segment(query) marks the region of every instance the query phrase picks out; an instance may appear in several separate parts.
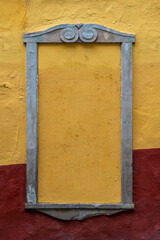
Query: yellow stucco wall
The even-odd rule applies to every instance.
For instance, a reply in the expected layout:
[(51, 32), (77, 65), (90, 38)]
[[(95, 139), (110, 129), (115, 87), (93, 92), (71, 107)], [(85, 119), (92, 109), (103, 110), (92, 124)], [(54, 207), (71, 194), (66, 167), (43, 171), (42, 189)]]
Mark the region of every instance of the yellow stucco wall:
[[(0, 0), (0, 10), (1, 14), (0, 21), (0, 123), (0, 165), (14, 164), (26, 162), (26, 99), (25, 45), (23, 43), (23, 33), (43, 30), (58, 24), (83, 22), (84, 23), (98, 23), (119, 31), (136, 34), (136, 43), (133, 49), (133, 149), (159, 148), (160, 144), (160, 93), (160, 32), (159, 28), (160, 16), (160, 0), (147, 1), (141, 0), (116, 1), (92, 0), (81, 1), (77, 0), (64, 1), (39, 0), (35, 1), (31, 0)], [(60, 76), (58, 69), (61, 70), (64, 62), (70, 59), (72, 53), (73, 62), (67, 75), (76, 77), (76, 85), (78, 88), (78, 75), (79, 67), (75, 64), (79, 56), (83, 58), (87, 53), (87, 74), (85, 79), (88, 81), (94, 80), (95, 72), (104, 70), (104, 66), (96, 59), (93, 52), (88, 48), (77, 46), (77, 48), (70, 46), (70, 53), (63, 47), (54, 47), (54, 51), (49, 45), (46, 49), (40, 48), (40, 56), (44, 56), (40, 60), (41, 71), (40, 80), (44, 88), (40, 94), (43, 96), (47, 90), (47, 85), (43, 84), (43, 79), (46, 77), (51, 87), (55, 84), (49, 80), (52, 72), (46, 73), (47, 68), (54, 70), (52, 66), (57, 66), (56, 76), (59, 79), (66, 76)], [(48, 182), (44, 184), (45, 168), (42, 167), (45, 154), (45, 149), (41, 147), (40, 154), (41, 172), (40, 176), (42, 187), (41, 198), (43, 198), (45, 186), (53, 187), (47, 183), (52, 181), (52, 175), (49, 175)], [(43, 101), (41, 98), (40, 102), (42, 111), (40, 113), (40, 146), (44, 143), (48, 143), (52, 134), (45, 136), (43, 125), (44, 117), (47, 112), (43, 111)], [(95, 55), (99, 55), (103, 63), (108, 64), (108, 60), (103, 56), (104, 47), (94, 47)], [(49, 56), (50, 62), (49, 67), (46, 62), (47, 51), (55, 54), (53, 61), (51, 56)], [(117, 196), (112, 191), (114, 200), (119, 202), (120, 196), (119, 192)], [(58, 56), (58, 61), (55, 60), (60, 51), (66, 60), (61, 60)], [(74, 141), (75, 136), (69, 135), (68, 141)], [(65, 95), (59, 93), (58, 97), (62, 96), (61, 102), (65, 99)], [(118, 55), (115, 54), (113, 49), (113, 58), (118, 59)], [(55, 107), (55, 111), (57, 111), (57, 107), (55, 103), (48, 101)], [(116, 158), (118, 170), (120, 166), (118, 157)], [(120, 181), (118, 180), (116, 186), (120, 190)], [(104, 100), (105, 102), (110, 95), (105, 95)], [(106, 135), (102, 135), (107, 144)], [(83, 65), (81, 70), (85, 77)], [(67, 119), (65, 119), (64, 127), (66, 127)], [(106, 71), (106, 79), (110, 79), (107, 75), (107, 68)], [(72, 113), (69, 118), (74, 120)], [(116, 172), (117, 179), (121, 179)], [(67, 175), (61, 178), (68, 179)], [(91, 79), (86, 77), (91, 74)], [(105, 91), (109, 94), (105, 85)], [(62, 92), (64, 86), (60, 86)], [(57, 128), (57, 138), (59, 129), (61, 128)], [(79, 153), (79, 161), (82, 154)], [(118, 146), (117, 155), (120, 149)], [(66, 72), (68, 70), (66, 62)], [(102, 109), (99, 110), (101, 116)], [(47, 121), (51, 121), (48, 116)], [(116, 181), (112, 181), (111, 186)], [(52, 196), (47, 196), (48, 200)], [(83, 146), (83, 142), (81, 142), (81, 147)], [(92, 149), (92, 154), (94, 153), (94, 149)], [(113, 71), (115, 75), (117, 71)], [(85, 88), (85, 84), (81, 87)], [(118, 89), (118, 85), (114, 87)], [(109, 131), (106, 127), (105, 131)], [(101, 151), (101, 147), (97, 150)], [(86, 63), (84, 58), (83, 63)], [(96, 139), (94, 144), (97, 144)], [(116, 64), (113, 68), (115, 70)], [(102, 124), (103, 120), (100, 118)], [(116, 141), (118, 142), (118, 136)], [(68, 147), (64, 145), (64, 148)]]
[(121, 73), (120, 64), (120, 44), (115, 45), (113, 44), (90, 45), (80, 44), (65, 44), (53, 46), (52, 44), (45, 45), (41, 44), (39, 48), (39, 193), (39, 202), (74, 202), (89, 203), (93, 201), (97, 203), (109, 202), (121, 202), (120, 193), (121, 166), (120, 163), (121, 150), (120, 146), (121, 140), (120, 111)]

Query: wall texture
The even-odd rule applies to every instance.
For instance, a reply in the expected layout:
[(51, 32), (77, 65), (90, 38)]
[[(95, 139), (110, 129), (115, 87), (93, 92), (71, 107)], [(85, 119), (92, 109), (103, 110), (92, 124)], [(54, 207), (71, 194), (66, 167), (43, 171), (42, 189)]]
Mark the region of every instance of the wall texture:
[(121, 125), (120, 127), (121, 109), (120, 97), (121, 91), (121, 77), (120, 44), (46, 44), (40, 44), (39, 49), (39, 144), (39, 167), (38, 171), (39, 175), (38, 198), (40, 202), (71, 203), (100, 203), (121, 202)]
[[(159, 95), (160, 87), (160, 32), (159, 28), (160, 16), (160, 4), (159, 0), (146, 1), (142, 0), (128, 1), (123, 0), (119, 1), (90, 0), (82, 1), (76, 0), (64, 1), (39, 0), (35, 1), (31, 0), (0, 0), (0, 10), (1, 14), (0, 21), (0, 95), (0, 166), (0, 239), (50, 239), (62, 239), (66, 240), (71, 239), (88, 239), (97, 240), (102, 239), (128, 240), (137, 239), (160, 240), (160, 228), (158, 211), (160, 203), (159, 188), (160, 184), (159, 180), (160, 154), (159, 146), (160, 144), (160, 99)], [(55, 220), (41, 214), (29, 212), (24, 210), (25, 195), (25, 174), (26, 152), (26, 97), (25, 46), (23, 43), (23, 33), (43, 30), (58, 24), (65, 23), (78, 23), (76, 22), (91, 23), (98, 23), (119, 31), (136, 34), (136, 43), (133, 49), (133, 137), (134, 159), (134, 194), (135, 210), (131, 212), (118, 214), (111, 217), (104, 217), (104, 216), (88, 219), (82, 222), (66, 222)]]

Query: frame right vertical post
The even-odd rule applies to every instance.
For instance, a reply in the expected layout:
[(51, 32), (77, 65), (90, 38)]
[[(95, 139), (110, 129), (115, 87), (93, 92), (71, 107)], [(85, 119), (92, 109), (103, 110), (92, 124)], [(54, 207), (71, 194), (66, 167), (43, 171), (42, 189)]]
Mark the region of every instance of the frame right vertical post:
[(133, 201), (133, 193), (132, 189), (133, 187), (132, 183), (133, 181), (132, 160), (132, 43), (122, 43), (121, 46), (121, 169), (122, 167), (121, 175), (122, 173), (121, 180), (121, 199), (122, 203), (132, 203)]

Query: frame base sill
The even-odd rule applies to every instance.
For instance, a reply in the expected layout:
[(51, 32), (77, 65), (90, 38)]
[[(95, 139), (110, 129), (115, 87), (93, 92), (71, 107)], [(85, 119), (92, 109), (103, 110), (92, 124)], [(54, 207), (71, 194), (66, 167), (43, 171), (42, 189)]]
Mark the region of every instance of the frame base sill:
[(112, 215), (117, 213), (120, 212), (129, 210), (134, 209), (134, 204), (120, 204), (122, 203), (114, 204), (60, 204), (40, 203), (35, 204), (27, 203), (25, 205), (26, 210), (27, 209), (34, 210), (48, 215), (52, 217), (57, 218), (63, 220), (82, 220), (86, 218), (101, 215)]

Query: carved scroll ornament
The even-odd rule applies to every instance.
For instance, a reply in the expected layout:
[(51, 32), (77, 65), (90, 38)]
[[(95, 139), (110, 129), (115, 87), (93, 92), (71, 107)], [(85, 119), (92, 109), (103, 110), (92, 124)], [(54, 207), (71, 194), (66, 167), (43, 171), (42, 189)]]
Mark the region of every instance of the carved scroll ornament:
[(76, 24), (75, 26), (67, 27), (62, 30), (60, 34), (60, 37), (63, 42), (77, 42), (78, 40), (78, 39), (82, 42), (88, 42), (90, 43), (96, 41), (98, 35), (96, 29), (92, 28), (94, 27), (87, 26), (83, 26), (83, 24)]

